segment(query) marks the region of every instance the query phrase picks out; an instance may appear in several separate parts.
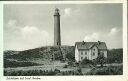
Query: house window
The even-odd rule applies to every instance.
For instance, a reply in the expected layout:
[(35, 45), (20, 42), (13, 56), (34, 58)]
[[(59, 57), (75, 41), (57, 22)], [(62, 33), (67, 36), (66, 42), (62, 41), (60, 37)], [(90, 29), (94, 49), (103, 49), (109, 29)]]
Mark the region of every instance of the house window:
[(93, 49), (94, 51), (96, 50), (94, 49)]
[(83, 55), (83, 52), (81, 50), (81, 55)]
[(102, 51), (101, 50), (99, 55), (104, 55), (104, 52)]
[(87, 52), (85, 50), (85, 55), (87, 55)]

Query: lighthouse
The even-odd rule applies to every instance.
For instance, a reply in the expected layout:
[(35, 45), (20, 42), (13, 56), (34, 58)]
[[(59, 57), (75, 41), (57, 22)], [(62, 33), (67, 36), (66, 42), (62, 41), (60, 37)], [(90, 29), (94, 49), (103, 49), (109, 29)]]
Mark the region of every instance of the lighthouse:
[(60, 32), (61, 34), (60, 29), (60, 18), (59, 9), (57, 8), (55, 9), (54, 18), (54, 46), (61, 46), (61, 37)]

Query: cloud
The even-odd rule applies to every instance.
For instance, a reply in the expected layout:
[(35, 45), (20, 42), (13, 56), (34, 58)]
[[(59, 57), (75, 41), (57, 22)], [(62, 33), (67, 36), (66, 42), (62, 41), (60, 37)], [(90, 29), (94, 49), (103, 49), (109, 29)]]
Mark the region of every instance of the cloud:
[[(5, 40), (7, 41), (5, 44), (6, 49), (19, 50), (23, 50), (30, 49), (42, 46), (45, 46), (51, 44), (50, 39), (51, 41), (51, 39), (48, 32), (45, 30), (38, 29), (38, 27), (32, 26), (27, 26), (23, 27), (20, 27), (18, 31), (18, 32), (15, 33), (11, 35), (10, 40), (10, 41)], [(15, 31), (17, 31), (16, 29)]]
[(20, 40), (25, 40), (23, 41), (27, 43), (27, 45), (31, 47), (32, 44), (32, 47), (38, 47), (36, 46), (46, 45), (49, 38), (49, 35), (47, 31), (45, 30), (39, 30), (38, 27), (31, 26), (27, 26), (21, 29), (21, 35), (22, 39)]
[(71, 8), (65, 8), (64, 11), (64, 16), (70, 16), (72, 11)]
[(26, 26), (22, 28), (21, 29), (21, 33), (24, 35), (33, 35), (39, 33), (40, 33), (40, 31), (37, 27), (31, 26)]
[(110, 49), (116, 48), (119, 47), (117, 48), (122, 47), (122, 35), (120, 29), (114, 27), (109, 30), (111, 31), (104, 33), (106, 32), (101, 32), (89, 34), (84, 37), (84, 41), (87, 42), (97, 42), (98, 40), (106, 43), (107, 47)]
[(87, 35), (84, 37), (84, 41), (90, 42), (91, 40), (91, 42), (98, 41), (100, 36), (99, 33), (94, 33)]
[(108, 35), (109, 36), (116, 35), (119, 31), (120, 30), (115, 27), (111, 28), (111, 29)]
[(6, 34), (8, 33), (11, 32), (11, 35), (16, 33), (19, 32), (20, 28), (20, 26), (18, 26), (18, 21), (14, 19), (9, 20), (5, 25), (4, 28), (5, 35)]
[(15, 26), (17, 21), (15, 20), (9, 20), (7, 24), (8, 27), (14, 27)]

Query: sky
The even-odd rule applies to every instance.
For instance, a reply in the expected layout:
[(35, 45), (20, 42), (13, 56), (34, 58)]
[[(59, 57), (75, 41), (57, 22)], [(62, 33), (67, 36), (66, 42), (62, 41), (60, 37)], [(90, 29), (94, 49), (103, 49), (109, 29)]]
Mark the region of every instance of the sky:
[(3, 26), (4, 32), (4, 50), (22, 50), (31, 49), (44, 46), (52, 46), (54, 41), (54, 16), (53, 18), (55, 8), (59, 8), (61, 17), (60, 15), (61, 39), (62, 45), (69, 45), (74, 46), (76, 41), (77, 42), (81, 41), (90, 42), (95, 42), (99, 41), (106, 42), (108, 49), (118, 48), (122, 48), (122, 29), (123, 31), (122, 22), (122, 4), (117, 3), (113, 4), (104, 3), (100, 4), (5, 4), (4, 7), (4, 28)]

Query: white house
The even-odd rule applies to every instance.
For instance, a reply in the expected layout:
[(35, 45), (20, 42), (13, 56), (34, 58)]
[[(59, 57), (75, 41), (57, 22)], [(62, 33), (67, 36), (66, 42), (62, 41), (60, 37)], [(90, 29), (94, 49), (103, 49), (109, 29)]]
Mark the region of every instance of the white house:
[(106, 42), (99, 42), (101, 41), (95, 42), (86, 42), (82, 41), (84, 42), (76, 42), (75, 45), (75, 58), (76, 62), (82, 61), (83, 59), (87, 58), (88, 60), (92, 60), (97, 58), (99, 54), (103, 54), (105, 58), (106, 57), (107, 59), (107, 47), (105, 43)]

